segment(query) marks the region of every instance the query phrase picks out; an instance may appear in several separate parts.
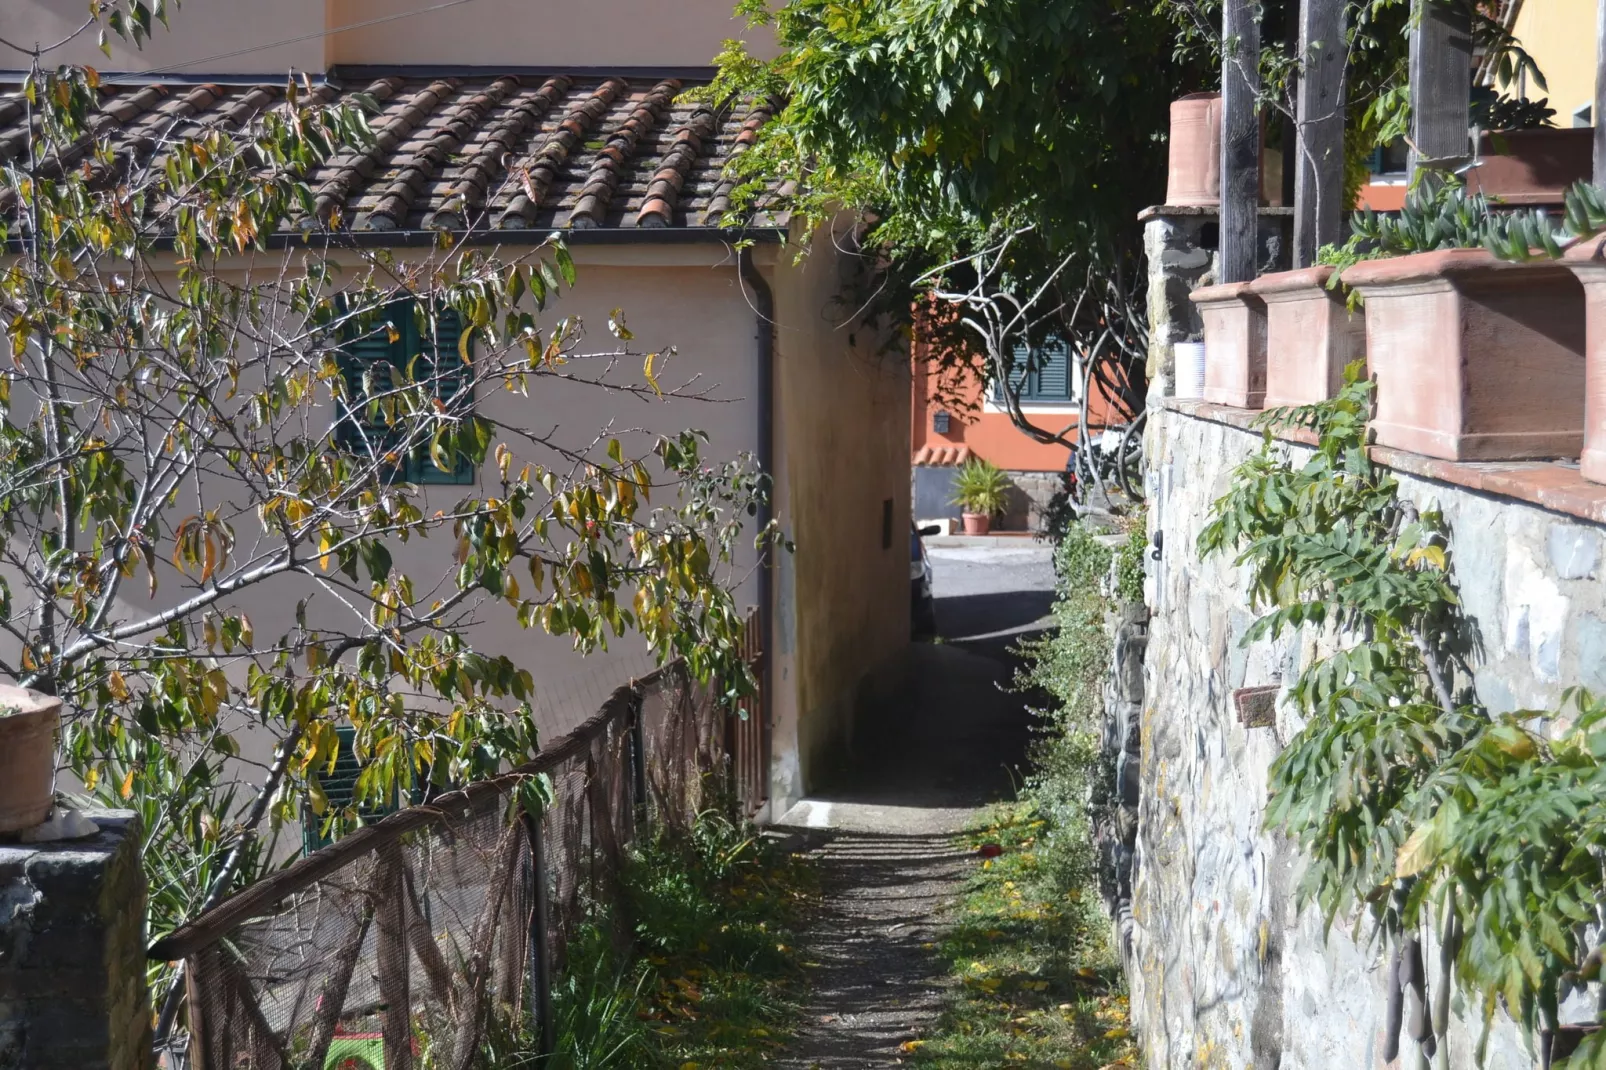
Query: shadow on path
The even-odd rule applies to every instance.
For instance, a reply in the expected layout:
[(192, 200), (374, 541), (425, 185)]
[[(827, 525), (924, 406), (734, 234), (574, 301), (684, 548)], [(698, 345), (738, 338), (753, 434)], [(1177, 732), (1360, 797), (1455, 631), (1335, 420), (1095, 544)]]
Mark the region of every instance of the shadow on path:
[(801, 1030), (781, 1064), (803, 1070), (839, 1070), (902, 1065), (901, 1044), (928, 1032), (941, 1012), (949, 980), (937, 949), (948, 910), (957, 899), (967, 874), (978, 863), (954, 837), (988, 804), (1014, 797), (1031, 736), (1026, 697), (1009, 689), (1019, 662), (1010, 647), (1040, 626), (1052, 596), (1048, 591), (966, 594), (938, 601), (939, 626), (953, 641), (910, 646), (899, 697), (863, 711), (855, 730), (852, 762), (784, 818), (822, 869), (824, 901), (804, 942), (812, 988)]

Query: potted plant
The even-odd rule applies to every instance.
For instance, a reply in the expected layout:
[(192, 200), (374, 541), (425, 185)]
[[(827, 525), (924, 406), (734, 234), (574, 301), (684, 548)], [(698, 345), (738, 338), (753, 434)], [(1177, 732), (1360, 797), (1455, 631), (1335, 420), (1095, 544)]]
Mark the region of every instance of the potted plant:
[(984, 459), (975, 457), (956, 470), (953, 503), (961, 507), (964, 531), (968, 535), (985, 535), (990, 531), (991, 517), (1003, 513), (1011, 483), (1003, 471)]
[(40, 824), (48, 818), (52, 807), (55, 764), (55, 739), (63, 703), (59, 699), (20, 687), (0, 685), (0, 835), (18, 832)]
[(1270, 408), (1311, 404), (1333, 397), (1342, 384), (1344, 367), (1366, 355), (1364, 310), (1346, 300), (1345, 294), (1333, 284), (1334, 267), (1323, 265), (1262, 276), (1249, 287), (1264, 303), (1266, 320), (1266, 370), (1264, 406)]
[(1266, 305), (1248, 283), (1228, 283), (1197, 288), (1189, 298), (1199, 309), (1204, 327), (1205, 347), (1205, 400), (1215, 404), (1252, 409), (1262, 408), (1266, 390), (1267, 334)]
[(1534, 245), (1559, 251), (1543, 215), (1495, 216), (1482, 195), (1468, 195), (1458, 182), (1426, 176), (1411, 193), (1397, 221), (1367, 213), (1356, 220), (1352, 248), (1368, 258), (1345, 268), (1340, 278), (1364, 299), (1368, 362), (1377, 383), (1377, 410), (1372, 426), (1379, 444), (1448, 460), (1514, 460), (1580, 456), (1584, 424), (1584, 290), (1564, 264), (1549, 259), (1522, 260)]

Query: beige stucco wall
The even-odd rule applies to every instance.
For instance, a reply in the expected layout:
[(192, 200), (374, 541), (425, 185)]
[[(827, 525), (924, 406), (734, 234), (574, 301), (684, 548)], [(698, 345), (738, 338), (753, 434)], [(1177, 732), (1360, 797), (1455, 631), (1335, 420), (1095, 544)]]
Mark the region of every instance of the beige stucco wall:
[[(848, 323), (852, 309), (836, 301), (849, 260), (836, 252), (833, 237), (822, 230), (802, 264), (794, 265), (794, 248), (767, 251), (775, 301), (778, 493), (797, 552), (777, 560), (776, 590), (773, 812), (777, 816), (807, 791), (829, 781), (851, 744), (855, 710), (896, 684), (895, 673), (909, 640), (909, 456), (907, 433), (911, 393), (907, 346), (877, 353), (882, 341), (861, 324)], [(883, 507), (892, 502), (892, 545), (883, 547)]]
[[(158, 27), (143, 49), (117, 41), (109, 58), (99, 51), (93, 29), (50, 55), (50, 61), (86, 64), (106, 71), (283, 76), (288, 69), (318, 73), (335, 64), (578, 68), (709, 66), (726, 38), (746, 38), (760, 54), (773, 51), (773, 37), (766, 29), (750, 29), (732, 14), (734, 0), (467, 0), (429, 12), (445, 0), (186, 0), (170, 15), (171, 31)], [(25, 46), (58, 42), (83, 23), (87, 9), (83, 0), (0, 0), (0, 35)], [(0, 69), (23, 67), (25, 57), (0, 58)]]
[[(824, 235), (809, 258), (795, 265), (792, 250), (760, 245), (753, 254), (774, 295), (775, 510), (797, 552), (777, 554), (772, 689), (776, 813), (829, 775), (851, 742), (852, 714), (889, 684), (887, 674), (908, 642), (909, 364), (906, 351), (876, 352), (881, 342), (864, 328), (841, 325), (847, 313), (836, 299), (844, 263)], [(685, 384), (702, 399), (650, 399), (540, 378), (529, 399), (501, 391), (477, 400), (481, 411), (500, 422), (550, 434), (571, 447), (616, 434), (631, 454), (643, 451), (658, 434), (696, 426), (710, 435), (707, 457), (723, 460), (759, 444), (757, 317), (752, 291), (742, 282), (732, 249), (711, 245), (575, 246), (579, 284), (545, 313), (545, 324), (574, 315), (586, 322), (589, 341), (580, 352), (607, 352), (619, 346), (605, 327), (610, 309), (623, 307), (639, 353), (675, 346), (679, 354), (658, 364), (657, 375), (666, 391)], [(554, 738), (591, 714), (612, 689), (652, 664), (641, 644), (627, 640), (584, 658), (563, 641), (517, 627), (511, 608), (488, 600), (468, 634), (476, 650), (509, 656), (534, 674), (544, 738)], [(291, 574), (242, 592), (230, 606), (250, 615), (260, 643), (291, 629), (297, 602), (309, 598), (308, 623), (334, 627), (348, 611), (311, 579)], [(422, 585), (450, 571), (452, 546), (446, 538), (392, 545), (395, 564)], [(127, 589), (129, 615), (175, 603), (187, 583), (163, 560), (161, 585), (151, 601), (142, 580)], [(757, 603), (750, 541), (735, 571), (740, 605)], [(464, 493), (486, 493), (480, 488), (427, 487), (427, 509), (445, 506)], [(641, 382), (640, 357), (619, 360), (607, 378), (617, 384)], [(274, 739), (251, 732), (244, 757), (257, 763), (270, 759)], [(551, 460), (538, 450), (514, 444), (515, 462)], [(891, 546), (883, 547), (883, 502), (893, 508)], [(244, 516), (236, 524), (242, 555), (252, 538)], [(256, 270), (276, 271), (277, 256)]]
[[(733, 0), (476, 0), (460, 6), (342, 33), (330, 38), (329, 62), (347, 64), (411, 64), (553, 66), (557, 67), (700, 66), (710, 64), (726, 38), (744, 38), (757, 43), (772, 39), (767, 32), (754, 32), (732, 16)], [(330, 26), (347, 26), (428, 5), (410, 0), (330, 0)]]
[(1525, 0), (1512, 30), (1543, 72), (1547, 85), (1544, 90), (1529, 82), (1523, 95), (1530, 99), (1548, 98), (1556, 113), (1554, 121), (1557, 126), (1570, 127), (1575, 109), (1592, 105), (1595, 93), (1597, 0)]
[[(324, 42), (318, 35), (324, 28), (326, 0), (186, 0), (170, 14), (170, 31), (156, 24), (153, 36), (140, 50), (114, 37), (110, 58), (98, 49), (94, 29), (81, 34), (68, 45), (47, 55), (45, 62), (89, 65), (104, 71), (148, 72), (159, 71), (186, 74), (238, 73), (283, 77), (289, 69), (320, 73), (324, 68)], [(25, 47), (54, 44), (84, 23), (88, 6), (85, 0), (0, 0), (0, 35)], [(0, 59), (0, 70), (26, 67), (26, 58), (7, 49)], [(309, 40), (277, 44), (302, 35), (312, 35)], [(244, 54), (225, 57), (221, 54), (248, 49)]]

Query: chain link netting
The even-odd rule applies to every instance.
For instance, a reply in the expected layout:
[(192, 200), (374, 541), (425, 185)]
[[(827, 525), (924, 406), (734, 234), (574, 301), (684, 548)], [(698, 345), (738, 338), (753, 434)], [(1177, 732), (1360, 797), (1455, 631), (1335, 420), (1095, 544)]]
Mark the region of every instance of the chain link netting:
[[(191, 1070), (472, 1070), (491, 1017), (539, 1025), (567, 943), (593, 905), (617, 903), (626, 851), (648, 827), (687, 831), (700, 812), (746, 790), (751, 774), (732, 765), (752, 727), (729, 717), (711, 688), (691, 681), (677, 663), (613, 694), (596, 716), (522, 769), (388, 816), (234, 896), (151, 950), (155, 956), (185, 959)], [(552, 802), (536, 820), (517, 801), (520, 782), (539, 773), (551, 778)]]

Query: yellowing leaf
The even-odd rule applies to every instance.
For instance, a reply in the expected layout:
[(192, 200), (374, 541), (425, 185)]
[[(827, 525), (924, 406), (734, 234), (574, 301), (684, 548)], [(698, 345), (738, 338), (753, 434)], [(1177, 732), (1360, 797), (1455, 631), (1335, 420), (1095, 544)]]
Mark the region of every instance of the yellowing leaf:
[(644, 377), (657, 396), (662, 396), (662, 392), (654, 372), (654, 366), (659, 354), (655, 352), (646, 355), (643, 368)]
[(124, 799), (131, 798), (133, 783), (135, 776), (135, 771), (131, 768), (122, 780), (119, 790), (120, 797)]
[(1434, 853), (1429, 844), (1433, 826), (1426, 823), (1415, 830), (1397, 852), (1396, 863), (1396, 878), (1403, 879), (1417, 875), (1430, 866), (1434, 858)]

